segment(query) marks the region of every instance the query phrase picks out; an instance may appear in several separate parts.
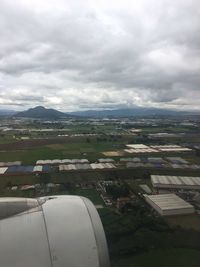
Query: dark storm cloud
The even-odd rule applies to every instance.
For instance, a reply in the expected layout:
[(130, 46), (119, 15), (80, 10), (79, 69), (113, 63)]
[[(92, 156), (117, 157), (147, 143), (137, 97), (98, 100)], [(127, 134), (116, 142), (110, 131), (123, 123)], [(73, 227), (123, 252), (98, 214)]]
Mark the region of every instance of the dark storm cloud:
[(0, 4), (1, 13), (0, 20), (0, 32), (1, 36), (0, 49), (0, 105), (23, 105), (27, 107), (40, 104), (65, 110), (72, 110), (103, 107), (121, 107), (138, 105), (174, 108), (198, 108), (200, 101), (200, 92), (199, 88), (200, 80), (200, 19), (200, 4), (198, 0), (174, 1), (165, 0), (161, 1), (154, 0), (132, 1), (87, 1), (19, 0), (15, 1), (3, 0)]

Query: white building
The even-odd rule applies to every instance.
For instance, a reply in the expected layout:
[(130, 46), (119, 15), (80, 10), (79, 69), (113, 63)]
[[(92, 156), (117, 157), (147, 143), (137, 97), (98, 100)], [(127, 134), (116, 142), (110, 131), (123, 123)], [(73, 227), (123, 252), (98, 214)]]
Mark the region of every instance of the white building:
[(170, 194), (152, 195), (147, 195), (145, 194), (144, 196), (147, 203), (161, 215), (164, 216), (176, 215), (187, 214), (191, 214), (195, 211), (193, 206), (174, 194)]
[(173, 176), (155, 175), (151, 175), (151, 181), (154, 188), (160, 188), (179, 189), (185, 189), (200, 190), (200, 177), (196, 177), (178, 176)]

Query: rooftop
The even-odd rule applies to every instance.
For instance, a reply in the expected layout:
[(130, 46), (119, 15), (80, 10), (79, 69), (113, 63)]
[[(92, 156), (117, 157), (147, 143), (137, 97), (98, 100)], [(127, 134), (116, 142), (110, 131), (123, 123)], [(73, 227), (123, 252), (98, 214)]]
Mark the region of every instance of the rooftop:
[(162, 215), (170, 215), (188, 213), (193, 213), (194, 211), (194, 207), (190, 204), (176, 195), (174, 194), (169, 194), (151, 195), (147, 195), (145, 194), (144, 196), (147, 202), (156, 210)]

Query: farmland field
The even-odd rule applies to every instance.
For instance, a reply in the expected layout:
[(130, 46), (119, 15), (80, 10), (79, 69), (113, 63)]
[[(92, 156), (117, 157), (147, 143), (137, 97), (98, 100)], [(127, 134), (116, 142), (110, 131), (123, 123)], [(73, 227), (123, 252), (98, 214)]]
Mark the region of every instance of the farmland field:
[(150, 267), (148, 266), (157, 267), (197, 267), (199, 266), (200, 258), (200, 251), (198, 250), (186, 249), (168, 249), (164, 250), (156, 250), (149, 252), (140, 254), (140, 255), (129, 257), (124, 257), (124, 259), (120, 259), (119, 261), (113, 262), (111, 266), (114, 267)]
[(76, 190), (75, 188), (75, 194), (81, 196), (88, 198), (96, 205), (104, 205), (104, 203), (102, 199), (98, 193), (94, 188), (90, 189), (81, 189), (77, 188)]
[[(37, 197), (47, 195), (68, 194), (80, 195), (88, 198), (97, 206), (106, 234), (111, 261), (111, 267), (128, 267), (165, 266), (184, 267), (189, 266), (196, 267), (200, 257), (200, 217), (196, 214), (189, 216), (179, 216), (167, 218), (163, 218), (152, 212), (141, 197), (143, 192), (139, 185), (144, 183), (153, 189), (149, 176), (153, 174), (162, 175), (199, 176), (199, 169), (186, 168), (168, 168), (168, 164), (163, 167), (148, 165), (144, 165), (128, 168), (125, 163), (119, 161), (121, 157), (129, 158), (138, 157), (143, 162), (148, 162), (148, 157), (162, 157), (166, 162), (168, 157), (181, 157), (191, 164), (200, 164), (200, 158), (194, 149), (188, 152), (129, 153), (124, 151), (126, 144), (165, 145), (175, 144), (189, 147), (199, 140), (199, 134), (197, 128), (183, 127), (173, 122), (166, 125), (161, 121), (146, 121), (142, 120), (138, 123), (122, 121), (115, 122), (93, 121), (60, 122), (50, 123), (27, 121), (22, 121), (22, 126), (17, 123), (16, 128), (25, 128), (25, 132), (15, 131), (7, 133), (2, 132), (0, 136), (0, 161), (22, 161), (22, 165), (34, 165), (37, 160), (54, 159), (72, 159), (85, 158), (92, 162), (96, 162), (99, 158), (114, 158), (116, 169), (99, 169), (59, 171), (58, 165), (52, 165), (49, 173), (33, 174), (17, 173), (0, 175), (0, 196), (23, 197)], [(125, 185), (131, 193), (132, 201), (132, 208), (124, 212), (116, 209), (116, 200), (110, 196), (105, 195), (112, 200), (112, 206), (106, 206), (96, 189), (98, 182), (104, 180)], [(163, 132), (179, 134), (172, 137), (153, 137), (148, 135)], [(22, 185), (41, 185), (41, 190), (32, 190), (22, 191)], [(52, 190), (47, 190), (49, 182), (56, 185)], [(131, 128), (136, 129), (135, 133), (130, 132)], [(12, 188), (17, 186), (17, 190)], [(186, 134), (181, 135), (182, 131)], [(174, 123), (174, 127), (170, 126)]]

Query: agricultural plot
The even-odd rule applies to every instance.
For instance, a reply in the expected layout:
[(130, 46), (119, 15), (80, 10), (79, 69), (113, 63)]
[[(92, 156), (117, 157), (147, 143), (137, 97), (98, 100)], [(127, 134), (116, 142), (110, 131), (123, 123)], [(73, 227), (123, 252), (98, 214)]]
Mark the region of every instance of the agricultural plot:
[(179, 249), (174, 249), (156, 250), (129, 257), (125, 257), (119, 260), (113, 261), (111, 265), (111, 267), (150, 267), (148, 266), (158, 267), (162, 266), (163, 267), (189, 267), (187, 266), (194, 267), (198, 267), (199, 265), (200, 257), (200, 253), (198, 250), (190, 249), (185, 249), (177, 248)]
[(177, 226), (181, 227), (185, 229), (194, 229), (198, 231), (200, 231), (200, 216), (196, 214), (192, 214), (194, 215), (186, 216), (175, 216), (166, 218), (166, 220), (169, 224), (169, 225), (173, 227), (177, 227)]
[(109, 151), (105, 152), (103, 152), (101, 153), (105, 156), (117, 157), (115, 156), (123, 156), (124, 154), (124, 152), (122, 151)]
[(92, 188), (90, 189), (86, 189), (76, 188), (75, 190), (75, 194), (81, 196), (85, 197), (91, 200), (95, 205), (99, 205), (104, 206), (104, 203), (98, 192), (97, 193), (96, 189)]

